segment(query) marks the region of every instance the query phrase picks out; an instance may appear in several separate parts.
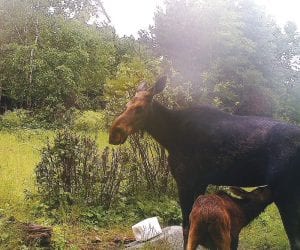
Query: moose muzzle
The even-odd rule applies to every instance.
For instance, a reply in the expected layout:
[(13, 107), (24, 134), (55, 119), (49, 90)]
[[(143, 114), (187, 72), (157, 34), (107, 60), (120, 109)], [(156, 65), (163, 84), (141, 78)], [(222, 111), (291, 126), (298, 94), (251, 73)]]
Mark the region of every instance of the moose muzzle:
[(109, 143), (115, 145), (123, 144), (126, 140), (128, 136), (127, 132), (123, 129), (119, 127), (115, 127), (117, 128), (112, 128), (109, 135)]

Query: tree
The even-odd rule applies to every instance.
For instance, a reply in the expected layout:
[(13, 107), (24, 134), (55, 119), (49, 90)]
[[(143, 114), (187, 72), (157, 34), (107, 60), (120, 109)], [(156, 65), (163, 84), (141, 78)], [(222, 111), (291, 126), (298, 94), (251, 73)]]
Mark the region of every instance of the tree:
[(65, 108), (75, 107), (80, 109), (91, 108), (103, 108), (104, 102), (102, 97), (105, 82), (116, 70), (115, 58), (116, 54), (114, 29), (106, 25), (89, 25), (78, 19), (72, 18), (66, 20), (63, 16), (49, 13), (49, 1), (25, 1), (15, 0), (8, 2), (1, 0), (0, 8), (3, 14), (0, 18), (0, 51), (1, 55), (0, 62), (0, 76), (1, 96), (11, 100), (12, 108), (21, 107), (29, 109), (38, 109), (45, 108), (53, 110), (59, 105)]
[(289, 23), (283, 32), (273, 20), (264, 13), (259, 6), (250, 0), (203, 1), (191, 0), (180, 0), (176, 1), (167, 1), (165, 10), (159, 9), (155, 16), (155, 25), (150, 30), (150, 35), (142, 31), (140, 40), (152, 43), (152, 47), (157, 49), (158, 53), (171, 61), (176, 69), (180, 71), (186, 80), (191, 81), (193, 90), (193, 98), (198, 103), (203, 101), (213, 103), (226, 110), (240, 114), (265, 115), (274, 115), (281, 112), (282, 100), (281, 95), (286, 92), (286, 88), (299, 80), (299, 74), (292, 62), (299, 54), (299, 37), (296, 27)]

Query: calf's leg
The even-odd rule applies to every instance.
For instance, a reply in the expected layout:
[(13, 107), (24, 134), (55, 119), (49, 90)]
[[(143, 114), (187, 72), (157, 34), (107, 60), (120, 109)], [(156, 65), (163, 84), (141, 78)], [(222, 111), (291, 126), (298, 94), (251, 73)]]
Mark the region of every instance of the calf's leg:
[(213, 239), (214, 245), (216, 250), (231, 250), (231, 240), (230, 231), (217, 231), (211, 234), (212, 241)]
[(197, 246), (198, 246), (199, 240), (198, 229), (196, 225), (191, 224), (190, 226), (188, 240), (187, 246), (187, 250), (196, 250)]

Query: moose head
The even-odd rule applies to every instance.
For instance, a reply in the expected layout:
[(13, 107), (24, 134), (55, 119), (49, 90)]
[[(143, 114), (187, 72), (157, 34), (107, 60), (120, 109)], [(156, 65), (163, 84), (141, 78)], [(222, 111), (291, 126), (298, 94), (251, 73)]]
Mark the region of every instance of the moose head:
[(116, 145), (123, 144), (126, 140), (129, 135), (137, 132), (144, 129), (148, 117), (151, 112), (153, 97), (164, 90), (166, 83), (166, 76), (162, 76), (164, 77), (159, 78), (153, 87), (149, 88), (146, 82), (141, 82), (139, 86), (133, 99), (129, 101), (126, 105), (126, 109), (120, 116), (116, 118), (111, 127), (109, 135), (109, 143)]

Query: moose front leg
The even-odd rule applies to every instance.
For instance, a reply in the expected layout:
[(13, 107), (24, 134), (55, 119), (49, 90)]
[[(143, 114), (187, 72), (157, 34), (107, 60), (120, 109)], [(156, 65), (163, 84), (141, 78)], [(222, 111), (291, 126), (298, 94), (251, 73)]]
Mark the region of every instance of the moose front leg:
[(189, 228), (189, 215), (192, 209), (193, 204), (198, 195), (203, 194), (204, 194), (205, 190), (206, 190), (206, 186), (204, 186), (200, 188), (190, 189), (182, 188), (178, 187), (179, 200), (181, 208), (182, 214), (182, 219), (183, 235), (184, 245), (184, 249), (186, 249), (188, 240)]

